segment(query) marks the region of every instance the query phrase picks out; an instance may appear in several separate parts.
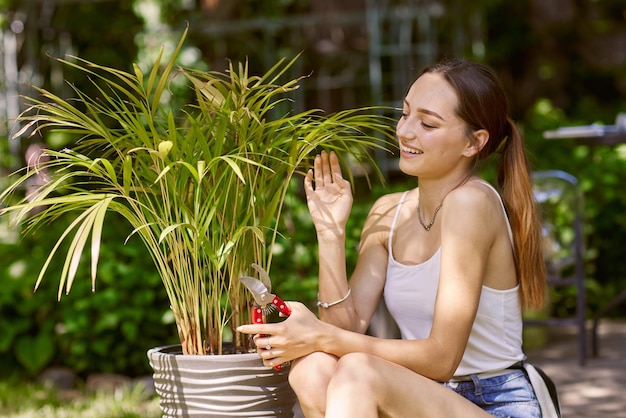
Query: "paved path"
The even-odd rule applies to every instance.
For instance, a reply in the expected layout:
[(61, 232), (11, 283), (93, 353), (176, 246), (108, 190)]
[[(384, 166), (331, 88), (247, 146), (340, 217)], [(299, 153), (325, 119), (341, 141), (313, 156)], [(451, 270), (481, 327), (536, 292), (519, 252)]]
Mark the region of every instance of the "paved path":
[(585, 366), (578, 365), (575, 329), (565, 328), (550, 328), (550, 340), (544, 348), (527, 351), (528, 358), (547, 372), (555, 382), (559, 394), (564, 418), (626, 418), (626, 320), (613, 320), (603, 319), (598, 328), (599, 354), (597, 358), (589, 357)]

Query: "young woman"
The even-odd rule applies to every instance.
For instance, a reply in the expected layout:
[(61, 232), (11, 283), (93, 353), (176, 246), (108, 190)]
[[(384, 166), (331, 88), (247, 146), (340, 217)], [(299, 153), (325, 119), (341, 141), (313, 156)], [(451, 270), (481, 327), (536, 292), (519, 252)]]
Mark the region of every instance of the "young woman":
[[(383, 196), (374, 204), (364, 226), (356, 268), (348, 283), (345, 265), (345, 227), (352, 205), (351, 185), (343, 179), (336, 155), (321, 152), (305, 180), (306, 194), (319, 245), (319, 319), (300, 303), (291, 302), (292, 314), (286, 321), (276, 324), (242, 326), (240, 332), (272, 335), (254, 338), (265, 364), (271, 366), (292, 360), (290, 379), (306, 417), (541, 417), (541, 413), (534, 392), (519, 364), (525, 357), (522, 348), (522, 307), (541, 307), (545, 289), (545, 272), (541, 253), (539, 221), (532, 194), (530, 174), (520, 134), (508, 115), (508, 102), (499, 80), (487, 66), (465, 61), (455, 61), (438, 64), (424, 71), (409, 88), (397, 126), (401, 171), (418, 179), (419, 188)], [(402, 340), (383, 339), (364, 335), (382, 296), (401, 331)], [(499, 154), (498, 181), (502, 195), (476, 175), (476, 165), (494, 153)]]

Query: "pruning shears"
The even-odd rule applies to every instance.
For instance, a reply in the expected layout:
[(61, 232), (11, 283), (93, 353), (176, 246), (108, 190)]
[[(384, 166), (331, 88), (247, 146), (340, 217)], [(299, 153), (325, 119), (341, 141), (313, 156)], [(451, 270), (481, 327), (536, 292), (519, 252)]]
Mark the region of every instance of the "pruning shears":
[[(243, 276), (238, 279), (251, 291), (254, 298), (254, 305), (252, 311), (252, 315), (253, 323), (257, 324), (261, 324), (266, 322), (267, 315), (277, 310), (285, 316), (289, 316), (291, 312), (286, 303), (280, 298), (271, 292), (271, 280), (268, 273), (260, 266), (254, 263), (251, 265), (259, 274), (260, 280), (250, 276)], [(282, 366), (278, 365), (273, 368), (279, 371)], [(260, 337), (269, 337), (266, 335), (260, 335)]]
[(261, 323), (265, 323), (267, 315), (277, 310), (285, 316), (289, 316), (291, 312), (285, 302), (277, 296), (271, 292), (271, 281), (267, 272), (260, 266), (253, 263), (252, 267), (259, 273), (260, 279), (248, 276), (243, 276), (238, 279), (250, 290), (253, 295), (255, 303), (253, 309), (253, 323), (257, 324)]

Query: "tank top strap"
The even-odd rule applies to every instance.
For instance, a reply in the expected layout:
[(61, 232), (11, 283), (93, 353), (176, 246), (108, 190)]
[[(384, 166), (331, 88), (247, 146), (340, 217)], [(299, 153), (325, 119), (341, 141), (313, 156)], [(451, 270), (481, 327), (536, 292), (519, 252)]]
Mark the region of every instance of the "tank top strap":
[(478, 180), (487, 186), (496, 194), (501, 205), (504, 214), (507, 221), (506, 223), (509, 237), (512, 245), (513, 247), (513, 251), (515, 251), (515, 248), (513, 239), (513, 235), (508, 215), (501, 196), (497, 190), (488, 182), (482, 179)]
[(388, 250), (391, 255), (392, 252), (392, 239), (396, 224), (400, 213), (401, 207), (405, 199), (409, 192), (410, 191), (405, 191), (402, 195), (395, 212), (394, 216), (390, 230), (388, 240)]

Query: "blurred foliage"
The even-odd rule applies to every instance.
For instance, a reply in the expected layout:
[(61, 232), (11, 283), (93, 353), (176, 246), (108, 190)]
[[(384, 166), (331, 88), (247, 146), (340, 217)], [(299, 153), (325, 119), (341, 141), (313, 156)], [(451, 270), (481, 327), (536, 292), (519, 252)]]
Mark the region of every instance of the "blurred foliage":
[[(95, 372), (126, 373), (132, 376), (149, 373), (145, 352), (154, 346), (176, 343), (177, 333), (163, 286), (142, 243), (136, 237), (123, 244), (131, 229), (123, 220), (111, 213), (103, 237), (102, 258), (99, 265), (98, 288), (92, 293), (88, 267), (89, 263), (83, 262), (71, 293), (57, 301), (57, 288), (54, 281), (45, 281), (37, 291), (33, 292), (34, 280), (61, 231), (65, 230), (67, 218), (60, 219), (13, 245), (6, 242), (0, 245), (0, 273), (3, 289), (0, 296), (0, 374), (5, 376), (24, 371), (32, 375), (51, 365), (70, 368), (83, 375)], [(59, 277), (64, 259), (59, 258), (52, 261), (48, 277)]]
[[(626, 144), (613, 147), (582, 145), (577, 145), (573, 139), (543, 139), (542, 131), (565, 126), (582, 125), (581, 121), (568, 119), (562, 110), (553, 106), (547, 99), (541, 99), (529, 111), (523, 126), (534, 169), (559, 169), (569, 172), (578, 178), (584, 195), (584, 208), (585, 258), (587, 273), (588, 305), (588, 317), (592, 317), (604, 305), (620, 292), (626, 289), (626, 265), (623, 261), (623, 243), (626, 238), (626, 196), (621, 191), (621, 185), (626, 179)], [(569, 315), (574, 311), (575, 304), (573, 289), (564, 289), (552, 293), (552, 305), (557, 315)], [(612, 315), (624, 315), (624, 308), (613, 311)]]

